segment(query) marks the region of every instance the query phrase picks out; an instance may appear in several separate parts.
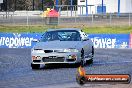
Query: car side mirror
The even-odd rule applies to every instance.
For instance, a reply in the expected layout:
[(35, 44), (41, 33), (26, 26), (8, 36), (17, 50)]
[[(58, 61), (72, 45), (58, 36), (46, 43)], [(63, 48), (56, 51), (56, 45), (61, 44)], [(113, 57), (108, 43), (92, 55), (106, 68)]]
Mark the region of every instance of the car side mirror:
[(39, 42), (41, 40), (37, 39), (33, 39), (32, 42)]

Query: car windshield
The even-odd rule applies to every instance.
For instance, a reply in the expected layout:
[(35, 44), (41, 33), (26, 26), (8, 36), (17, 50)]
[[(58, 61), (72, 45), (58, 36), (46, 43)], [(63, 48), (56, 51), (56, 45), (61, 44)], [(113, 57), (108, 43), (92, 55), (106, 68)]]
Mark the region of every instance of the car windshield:
[(44, 33), (44, 34), (41, 40), (42, 42), (51, 41), (56, 41), (54, 40), (58, 41), (56, 40), (61, 41), (80, 41), (81, 40), (80, 35), (80, 33), (78, 31), (74, 30), (60, 30), (56, 31), (51, 31)]

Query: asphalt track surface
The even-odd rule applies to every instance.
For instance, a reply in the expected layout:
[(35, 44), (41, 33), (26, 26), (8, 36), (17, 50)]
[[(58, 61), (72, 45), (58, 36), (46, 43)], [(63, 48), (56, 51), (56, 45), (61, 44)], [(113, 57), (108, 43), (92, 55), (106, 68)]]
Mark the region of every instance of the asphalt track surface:
[[(30, 49), (8, 49), (0, 48), (0, 88), (132, 88), (132, 82), (129, 84), (86, 84), (82, 86), (81, 86), (76, 83), (75, 76), (77, 68), (77, 67), (71, 65), (63, 66), (49, 66), (45, 68), (42, 67), (41, 69), (37, 70), (32, 70), (30, 66), (31, 60), (31, 58), (30, 53), (31, 55)], [(85, 67), (87, 74), (130, 74), (132, 77), (132, 49), (95, 49), (95, 55), (93, 64), (85, 66)]]

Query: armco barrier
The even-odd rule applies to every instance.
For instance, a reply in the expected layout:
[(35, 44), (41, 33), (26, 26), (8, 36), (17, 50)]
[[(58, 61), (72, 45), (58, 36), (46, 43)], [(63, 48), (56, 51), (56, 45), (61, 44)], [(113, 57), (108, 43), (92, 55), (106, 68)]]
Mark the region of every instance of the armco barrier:
[[(132, 34), (89, 34), (89, 39), (90, 37), (93, 42), (94, 44), (95, 49), (96, 48), (129, 48), (131, 47), (132, 49)], [(0, 48), (32, 48), (35, 44), (36, 43), (31, 41), (34, 39), (40, 39), (42, 34), (43, 33), (19, 33), (21, 34), (15, 33), (0, 33)]]

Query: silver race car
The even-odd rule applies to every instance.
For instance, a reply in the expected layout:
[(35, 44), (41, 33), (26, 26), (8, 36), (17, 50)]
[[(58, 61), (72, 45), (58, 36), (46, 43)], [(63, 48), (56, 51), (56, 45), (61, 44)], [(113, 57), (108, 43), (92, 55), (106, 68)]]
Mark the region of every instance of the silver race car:
[(85, 65), (87, 62), (88, 61), (92, 62), (93, 61), (94, 51), (94, 47), (92, 41), (88, 38), (87, 34), (85, 34), (82, 30), (73, 28), (65, 28), (61, 29), (55, 29), (49, 30), (42, 35), (42, 37), (37, 43), (31, 50), (31, 55), (32, 61), (31, 65), (32, 69), (36, 69), (40, 68), (40, 65), (43, 64), (45, 65), (50, 64), (61, 64), (59, 63), (66, 64), (76, 64)]

